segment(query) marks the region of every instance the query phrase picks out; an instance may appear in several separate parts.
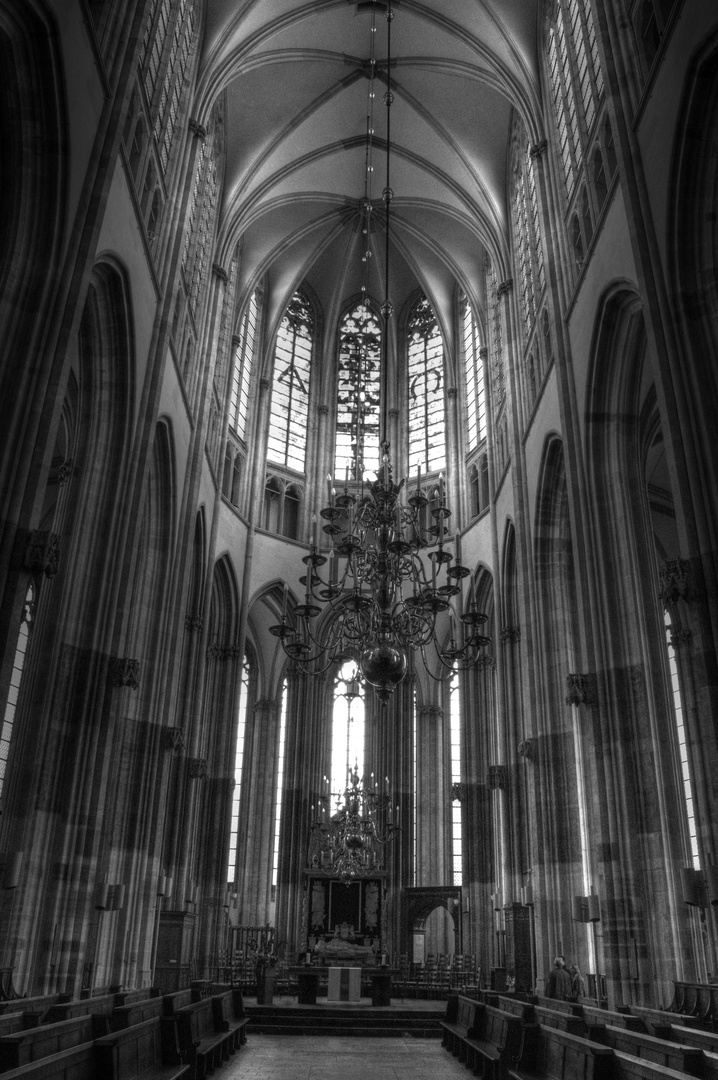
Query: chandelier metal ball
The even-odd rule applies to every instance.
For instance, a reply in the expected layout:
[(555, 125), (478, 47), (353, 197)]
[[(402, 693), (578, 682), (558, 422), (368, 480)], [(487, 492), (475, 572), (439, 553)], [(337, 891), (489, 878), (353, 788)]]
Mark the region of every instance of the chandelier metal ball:
[(389, 695), (393, 690), (404, 678), (407, 668), (407, 658), (405, 654), (387, 642), (383, 642), (365, 651), (361, 658), (360, 667), (365, 680), (376, 688), (381, 700), (382, 691)]

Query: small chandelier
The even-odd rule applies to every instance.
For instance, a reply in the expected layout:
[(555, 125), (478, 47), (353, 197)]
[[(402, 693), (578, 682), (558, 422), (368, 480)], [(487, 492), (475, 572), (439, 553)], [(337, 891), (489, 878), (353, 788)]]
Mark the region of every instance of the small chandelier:
[(345, 882), (373, 874), (384, 869), (384, 848), (398, 830), (398, 805), (396, 809), (397, 821), (392, 821), (392, 808), (389, 794), (380, 790), (372, 777), (368, 783), (359, 776), (356, 764), (348, 773), (347, 786), (334, 814), (326, 821), (326, 806), (330, 796), (322, 796), (324, 818), (320, 816), (312, 825), (310, 857), (318, 869)]
[[(367, 485), (363, 479), (349, 490), (349, 468), (342, 493), (337, 495), (328, 476), (330, 504), (319, 511), (332, 544), (327, 575), (320, 572), (329, 560), (316, 549), (316, 532), (308, 555), (303, 560), (308, 570), (300, 580), (305, 587), (304, 601), (288, 616), (286, 586), (281, 622), (269, 628), (292, 660), (318, 675), (332, 665), (352, 658), (384, 704), (407, 673), (410, 654), (420, 653), (429, 674), (438, 681), (450, 670), (475, 664), (490, 639), (480, 632), (488, 616), (478, 611), (472, 594), (468, 609), (458, 616), (460, 634), (451, 600), (461, 594), (461, 581), (471, 573), (446, 550), (448, 510), (442, 476), (439, 481), (438, 505), (430, 507), (421, 485), (421, 469), (413, 492), (403, 501), (406, 480), (394, 483), (389, 455), (386, 394), (388, 325), (394, 311), (389, 296), (390, 212), (394, 194), (390, 185), (391, 129), (391, 39), (392, 7), (385, 10), (387, 26), (386, 157), (386, 182), (382, 193), (385, 225), (385, 298), (380, 310), (385, 323), (379, 385), (384, 388), (381, 428), (383, 434), (379, 475)], [(368, 411), (364, 393), (369, 350), (364, 319), (353, 374), (353, 398), (357, 401), (351, 474), (356, 481), (363, 477), (362, 434)], [(371, 179), (372, 175), (374, 76), (374, 12), (370, 40), (370, 77), (363, 231), (368, 246), (372, 228)], [(448, 611), (449, 643), (439, 634), (439, 617)], [(444, 670), (435, 675), (425, 652), (429, 646)], [(366, 277), (371, 250), (367, 246), (362, 259), (365, 277), (362, 293), (367, 294)], [(428, 573), (423, 554), (432, 566)]]

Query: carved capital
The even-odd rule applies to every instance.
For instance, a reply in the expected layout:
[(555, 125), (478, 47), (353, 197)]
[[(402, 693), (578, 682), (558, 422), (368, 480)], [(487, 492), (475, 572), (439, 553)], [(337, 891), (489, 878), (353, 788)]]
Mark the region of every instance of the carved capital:
[(212, 643), (207, 648), (207, 659), (220, 661), (225, 659), (226, 656), (224, 647), (216, 643)]
[(259, 386), (262, 391), (268, 391), (270, 387), (270, 381), (267, 377), (262, 377), (259, 381)]
[(439, 706), (433, 705), (423, 705), (419, 711), (419, 717), (421, 721), (428, 721), (428, 722), (440, 720), (443, 715), (443, 711)]
[(674, 649), (679, 649), (689, 644), (692, 638), (691, 632), (687, 630), (679, 630), (673, 632), (670, 638), (670, 642)]
[(497, 286), (497, 297), (500, 298), (505, 294), (508, 294), (513, 288), (513, 279), (509, 278), (504, 281)]
[(566, 676), (567, 695), (565, 700), (568, 705), (588, 705), (597, 703), (597, 687), (595, 674), (571, 673)]
[(319, 414), (323, 416), (328, 415), (329, 411), (329, 406), (326, 404), (321, 404), (318, 408)]
[(194, 758), (188, 760), (188, 773), (190, 778), (199, 779), (203, 779), (207, 776), (208, 768), (207, 760), (203, 758)]
[(139, 685), (139, 681), (140, 663), (139, 659), (126, 657), (124, 658), (112, 658), (110, 662), (110, 682), (113, 687), (128, 687), (132, 689), (137, 689)]
[(185, 615), (185, 628), (190, 632), (194, 632), (201, 631), (203, 623), (201, 616), (189, 614)]
[(517, 748), (519, 756), (523, 757), (527, 761), (534, 761), (535, 757), (535, 743), (533, 739), (529, 738), (519, 743)]
[(233, 349), (237, 349), (241, 344), (241, 339), (238, 335), (234, 334), (231, 337), (231, 345)]
[(164, 727), (162, 734), (162, 745), (163, 749), (173, 751), (182, 750), (185, 746), (185, 742), (183, 734), (180, 728), (176, 727)]
[(467, 784), (460, 782), (452, 783), (452, 793), (451, 795), (452, 801), (464, 802), (467, 794)]
[(216, 277), (226, 284), (228, 280), (228, 274), (226, 270), (217, 263), (212, 263), (212, 271)]
[(456, 387), (449, 387), (447, 390), (447, 397), (450, 399), (456, 399), (458, 391)]
[(188, 123), (189, 130), (191, 131), (196, 138), (203, 142), (206, 139), (208, 132), (206, 128), (195, 120), (191, 118)]
[(71, 474), (72, 470), (72, 461), (69, 459), (65, 459), (59, 466), (54, 477), (55, 482), (59, 485), (63, 485), (67, 480)]
[(478, 658), (475, 665), (477, 669), (482, 670), (489, 671), (494, 669), (496, 664), (495, 657), (489, 654), (483, 655)]
[(399, 409), (394, 407), (388, 410), (389, 417), (393, 419), (398, 419), (399, 415)]
[(490, 765), (488, 769), (488, 787), (493, 790), (506, 789), (508, 785), (508, 771), (505, 765), (501, 764), (499, 765)]
[(60, 552), (59, 545), (60, 539), (59, 535), (43, 530), (35, 530), (29, 535), (25, 558), (25, 568), (35, 573), (44, 573), (49, 579), (56, 575), (58, 569)]
[(659, 597), (665, 603), (675, 603), (680, 599), (689, 604), (698, 598), (699, 594), (695, 582), (695, 577), (691, 563), (687, 560), (679, 559), (672, 559), (664, 562), (659, 572)]
[(488, 358), (488, 347), (484, 345), (479, 347), (478, 352), (479, 357), (482, 361)]
[(542, 156), (547, 148), (547, 140), (544, 139), (532, 146), (529, 151), (531, 159)]
[(520, 639), (520, 627), (516, 625), (514, 626), (506, 626), (501, 629), (500, 634), (502, 642), (506, 644), (516, 644)]

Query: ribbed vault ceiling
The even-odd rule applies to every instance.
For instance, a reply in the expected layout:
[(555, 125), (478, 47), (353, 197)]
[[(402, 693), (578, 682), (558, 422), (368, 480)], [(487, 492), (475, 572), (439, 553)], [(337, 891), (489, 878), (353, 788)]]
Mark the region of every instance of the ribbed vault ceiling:
[[(361, 204), (365, 194), (372, 4), (332, 0), (207, 0), (200, 77), (201, 109), (207, 113), (221, 92), (225, 93), (226, 176), (220, 229), (225, 255), (238, 240), (242, 245), (240, 290), (245, 291), (262, 278), (267, 282), (270, 325), (278, 319), (291, 290), (304, 278), (312, 284), (329, 319), (347, 297), (360, 292), (363, 248)], [(394, 0), (391, 30), (391, 124), (390, 183), (395, 195), (391, 208), (390, 296), (397, 311), (418, 286), (427, 292), (448, 332), (451, 299), (456, 281), (472, 295), (480, 276), (485, 245), (504, 274), (507, 237), (506, 177), (511, 109), (519, 111), (533, 139), (539, 138), (536, 44), (539, 0), (438, 0), (434, 3)], [(381, 301), (384, 294), (384, 237), (382, 191), (386, 181), (387, 22), (383, 4), (376, 3), (374, 57), (376, 61), (371, 187), (373, 205), (369, 291)]]

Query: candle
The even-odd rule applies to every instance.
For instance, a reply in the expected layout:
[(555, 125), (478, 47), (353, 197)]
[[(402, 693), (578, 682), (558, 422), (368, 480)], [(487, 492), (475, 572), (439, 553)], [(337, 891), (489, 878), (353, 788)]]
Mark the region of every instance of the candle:
[(285, 581), (283, 592), (283, 600), (282, 615), (282, 619), (284, 619), (286, 615), (288, 595), (288, 585)]
[(312, 530), (312, 544), (315, 548), (317, 544), (317, 516), (315, 512), (312, 517), (312, 521), (313, 525)]
[(443, 472), (441, 472), (439, 476), (439, 496), (440, 506), (444, 506), (444, 483)]
[(332, 478), (330, 473), (328, 473), (326, 479), (327, 479), (327, 483), (328, 497), (331, 502), (332, 490)]
[(421, 464), (419, 464), (418, 467), (417, 489), (417, 493), (421, 494)]

